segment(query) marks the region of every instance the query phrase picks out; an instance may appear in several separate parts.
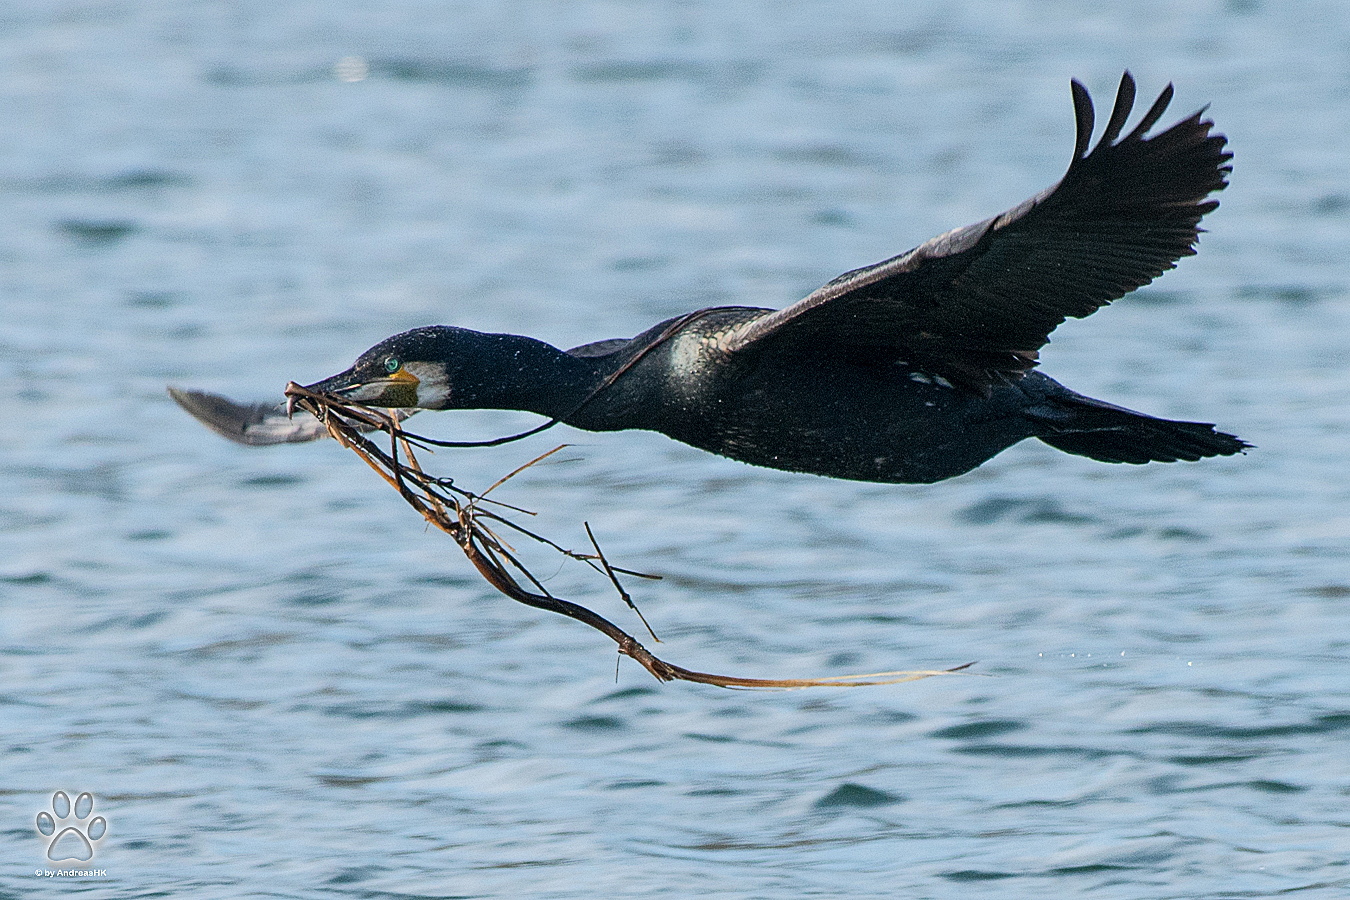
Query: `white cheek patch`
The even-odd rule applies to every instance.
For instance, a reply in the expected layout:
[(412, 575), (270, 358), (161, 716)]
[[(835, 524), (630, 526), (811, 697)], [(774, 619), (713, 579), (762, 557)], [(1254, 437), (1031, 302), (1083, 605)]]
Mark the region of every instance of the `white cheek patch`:
[(424, 408), (436, 408), (448, 405), (451, 392), (449, 383), (442, 367), (423, 363), (406, 363), (404, 369), (418, 379), (417, 394), (417, 406)]

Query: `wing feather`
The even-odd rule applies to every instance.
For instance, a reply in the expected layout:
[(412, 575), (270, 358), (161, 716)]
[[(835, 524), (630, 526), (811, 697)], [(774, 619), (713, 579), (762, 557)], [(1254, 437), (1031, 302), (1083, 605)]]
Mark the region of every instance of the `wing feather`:
[(740, 352), (768, 345), (831, 353), (885, 353), (901, 357), (982, 390), (998, 378), (1019, 374), (1035, 366), (1037, 351), (1066, 317), (1082, 317), (1156, 278), (1194, 250), (1201, 218), (1219, 204), (1208, 195), (1225, 188), (1231, 154), (1201, 110), (1154, 136), (1147, 136), (1173, 98), (1172, 85), (1165, 88), (1133, 130), (1120, 139), (1134, 103), (1136, 83), (1126, 71), (1102, 137), (1089, 152), (1094, 124), (1093, 104), (1085, 87), (1072, 81), (1076, 126), (1074, 157), (1064, 177), (1051, 188), (992, 219), (947, 232), (900, 256), (843, 274), (798, 303), (740, 327), (729, 346)]
[(612, 354), (626, 347), (631, 343), (633, 339), (606, 339), (571, 348), (566, 351), (569, 355), (576, 357), (589, 358), (605, 356)]

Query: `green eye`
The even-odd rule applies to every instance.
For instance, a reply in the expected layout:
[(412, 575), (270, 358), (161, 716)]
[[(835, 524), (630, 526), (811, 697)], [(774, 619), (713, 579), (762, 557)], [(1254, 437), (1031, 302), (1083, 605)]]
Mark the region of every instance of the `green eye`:
[(384, 366), (387, 373), (392, 374), (398, 371), (401, 367), (401, 363), (396, 357), (389, 357), (385, 362)]

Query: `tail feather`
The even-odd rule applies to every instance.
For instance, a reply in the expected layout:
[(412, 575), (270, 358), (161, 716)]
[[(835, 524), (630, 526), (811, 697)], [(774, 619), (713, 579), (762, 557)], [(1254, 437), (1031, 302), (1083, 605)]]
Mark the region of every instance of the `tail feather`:
[(1233, 435), (1217, 431), (1214, 424), (1160, 419), (1075, 394), (1072, 398), (1059, 398), (1054, 413), (1040, 418), (1047, 428), (1036, 436), (1044, 442), (1066, 452), (1104, 462), (1139, 464), (1154, 462), (1196, 461), (1203, 458), (1238, 454), (1253, 446)]

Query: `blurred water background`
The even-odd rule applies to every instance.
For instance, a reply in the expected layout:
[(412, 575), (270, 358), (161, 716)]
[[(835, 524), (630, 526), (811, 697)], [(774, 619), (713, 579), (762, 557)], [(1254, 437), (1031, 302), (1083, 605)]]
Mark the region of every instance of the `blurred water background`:
[[(619, 897), (1219, 898), (1350, 895), (1350, 489), (1347, 485), (1350, 4), (1323, 2), (648, 2), (28, 2), (0, 12), (0, 875), (0, 896)], [(1080, 77), (1107, 109), (1123, 68), (1139, 78), (1141, 107), (1174, 80), (1172, 122), (1205, 104), (1234, 149), (1234, 175), (1196, 256), (1143, 292), (1056, 332), (1043, 369), (1076, 390), (1156, 414), (1214, 422), (1258, 445), (1248, 456), (1194, 464), (1109, 467), (1026, 442), (963, 478), (928, 487), (854, 484), (750, 468), (648, 434), (555, 432), (497, 450), (438, 452), (431, 465), (476, 489), (564, 439), (574, 447), (508, 486), (503, 498), (541, 512), (531, 527), (580, 548), (588, 520), (615, 561), (666, 576), (633, 588), (669, 659), (695, 668), (769, 677), (978, 663), (975, 673), (892, 687), (761, 694), (655, 683), (596, 632), (499, 597), (371, 473), (332, 442), (255, 451), (221, 441), (171, 405), (169, 382), (255, 400), (336, 372), (377, 339), (428, 322), (527, 333), (562, 346), (634, 334), (660, 319), (711, 304), (787, 305), (830, 278), (1011, 206), (1060, 177), (1074, 142), (1068, 79)], [(91, 792), (108, 824), (91, 879), (52, 878), (35, 818), (56, 790)], [(490, 436), (533, 424), (523, 413), (446, 413), (418, 418), (419, 429), (444, 438)], [(602, 582), (545, 559), (549, 588), (640, 629)]]

